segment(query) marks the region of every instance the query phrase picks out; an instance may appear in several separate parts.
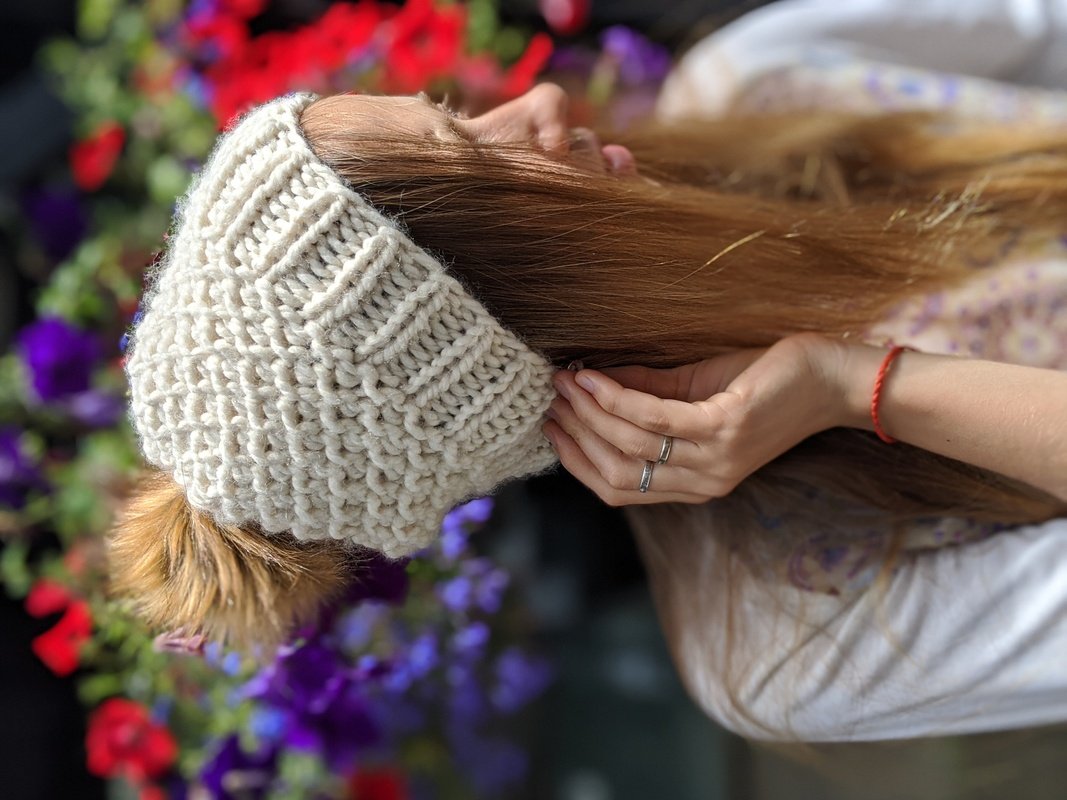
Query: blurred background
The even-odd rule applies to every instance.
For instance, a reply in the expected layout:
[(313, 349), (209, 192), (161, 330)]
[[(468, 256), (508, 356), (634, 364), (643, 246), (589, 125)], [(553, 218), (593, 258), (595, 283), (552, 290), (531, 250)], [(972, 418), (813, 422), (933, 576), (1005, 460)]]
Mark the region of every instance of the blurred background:
[[(337, 611), (328, 635), (264, 668), (198, 642), (154, 640), (104, 599), (99, 538), (137, 464), (122, 414), (122, 334), (136, 319), (142, 272), (160, 247), (174, 203), (219, 128), (241, 108), (292, 88), (447, 91), (477, 107), (519, 92), (543, 74), (573, 90), (577, 116), (618, 123), (647, 112), (672, 56), (717, 26), (762, 3), (701, 0), (649, 3), (644, 0), (471, 0), (459, 17), (451, 5), (382, 3), (373, 14), (323, 0), (152, 0), (7, 0), (0, 8), (0, 345), (0, 582), (0, 709), (0, 797), (13, 800), (122, 797), (346, 797), (370, 800), (411, 797), (498, 797), (597, 800), (760, 798), (1061, 798), (1065, 738), (1062, 729), (879, 745), (773, 749), (753, 746), (715, 726), (687, 700), (664, 647), (637, 554), (623, 519), (563, 473), (508, 487), (490, 504), (474, 505), (451, 519), (444, 545), (398, 575), (382, 572), (379, 590)], [(383, 56), (359, 49), (389, 15), (410, 40)], [(468, 61), (439, 61), (462, 38)], [(323, 698), (346, 712), (342, 721), (320, 710)]]

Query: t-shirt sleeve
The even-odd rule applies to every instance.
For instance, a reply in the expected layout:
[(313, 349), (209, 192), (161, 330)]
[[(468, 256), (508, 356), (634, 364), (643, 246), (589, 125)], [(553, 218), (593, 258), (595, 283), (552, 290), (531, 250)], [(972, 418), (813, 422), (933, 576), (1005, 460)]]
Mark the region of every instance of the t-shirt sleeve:
[(879, 592), (878, 585), (847, 599), (786, 588), (769, 595), (751, 586), (740, 593), (734, 645), (742, 680), (735, 685), (737, 705), (730, 700), (716, 653), (716, 635), (691, 617), (674, 643), (680, 671), (697, 703), (729, 729), (751, 738), (817, 741), (856, 741), (970, 733), (1050, 724), (1067, 720), (1067, 519), (1005, 531), (983, 541), (909, 556)]
[(1048, 88), (1067, 88), (1067, 0), (927, 0), (904, 3), (894, 0), (780, 0), (745, 15), (702, 40), (685, 55), (667, 79), (659, 97), (657, 113), (663, 117), (724, 114), (737, 93), (752, 79), (771, 71), (813, 63), (851, 58)]

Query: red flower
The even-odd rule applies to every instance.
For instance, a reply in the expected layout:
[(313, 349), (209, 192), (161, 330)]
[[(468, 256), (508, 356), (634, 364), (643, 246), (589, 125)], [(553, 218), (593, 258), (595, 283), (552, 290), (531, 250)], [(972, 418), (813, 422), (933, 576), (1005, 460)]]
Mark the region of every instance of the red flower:
[(81, 647), (89, 640), (92, 630), (92, 619), (88, 604), (84, 601), (76, 601), (71, 603), (55, 626), (31, 640), (31, 649), (54, 674), (63, 677), (73, 673), (79, 664)]
[(431, 0), (409, 0), (393, 21), (392, 34), (385, 57), (388, 84), (391, 90), (399, 92), (413, 92), (424, 88), (432, 79), (447, 74), (455, 68), (460, 58), (464, 41), (463, 37), (466, 25), (466, 8), (458, 4), (435, 10)]
[(372, 769), (361, 769), (350, 778), (348, 785), (348, 800), (406, 800), (409, 796), (403, 776), (397, 770), (386, 767)]
[(544, 67), (553, 51), (553, 44), (551, 39), (547, 34), (539, 33), (532, 38), (523, 54), (505, 75), (502, 92), (505, 98), (515, 97), (522, 94), (531, 88), (536, 77)]
[(106, 778), (122, 776), (133, 783), (140, 783), (146, 779), (159, 777), (170, 769), (177, 757), (177, 744), (168, 729), (150, 719), (147, 709), (135, 702), (124, 698), (110, 698), (102, 703), (90, 716), (86, 738), (87, 766), (92, 774)]
[(591, 0), (538, 0), (538, 5), (540, 12), (551, 29), (558, 35), (569, 36), (577, 33), (583, 29), (589, 21), (591, 8)]
[(40, 578), (34, 583), (24, 602), (25, 609), (32, 617), (40, 617), (64, 611), (73, 599), (67, 587), (55, 581), (45, 578)]
[(187, 22), (182, 31), (182, 35), (185, 46), (207, 60), (214, 61), (230, 59), (240, 54), (248, 44), (249, 34), (246, 24), (237, 18), (222, 14), (213, 14), (193, 17)]
[(109, 121), (100, 125), (90, 137), (74, 144), (69, 150), (69, 159), (75, 183), (84, 191), (94, 191), (102, 186), (110, 175), (125, 143), (125, 131), (116, 121)]
[(31, 649), (53, 673), (62, 677), (71, 674), (79, 665), (81, 647), (91, 638), (92, 620), (88, 604), (82, 600), (75, 600), (66, 586), (47, 579), (39, 579), (33, 586), (24, 603), (25, 608), (31, 616), (40, 617), (63, 612), (63, 616), (53, 627), (33, 639)]
[(338, 3), (331, 5), (322, 17), (312, 26), (319, 49), (318, 62), (324, 70), (335, 70), (360, 53), (371, 41), (379, 25), (387, 16), (387, 12), (373, 0), (369, 0), (358, 4)]
[(138, 794), (138, 800), (167, 800), (167, 795), (165, 791), (162, 787), (152, 784), (148, 784), (141, 787)]
[(261, 13), (267, 4), (267, 0), (221, 0), (220, 5), (222, 10), (242, 19), (250, 19)]

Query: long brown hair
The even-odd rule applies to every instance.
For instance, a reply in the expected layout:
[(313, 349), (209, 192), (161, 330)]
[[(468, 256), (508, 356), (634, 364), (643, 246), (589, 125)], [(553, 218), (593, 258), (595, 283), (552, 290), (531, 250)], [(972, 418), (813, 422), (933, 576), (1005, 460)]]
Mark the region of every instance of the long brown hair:
[[(305, 116), (308, 136), (321, 157), (444, 262), (492, 312), (560, 366), (577, 357), (593, 368), (624, 364), (664, 367), (693, 362), (733, 348), (766, 346), (798, 331), (857, 338), (904, 300), (967, 280), (967, 248), (1023, 230), (1049, 229), (1067, 216), (1067, 134), (1060, 130), (956, 125), (934, 115), (914, 113), (877, 117), (822, 113), (746, 117), (660, 126), (601, 136), (631, 148), (643, 177), (630, 180), (579, 170), (525, 148), (419, 141), (396, 135), (365, 139), (313, 106)], [(747, 709), (742, 680), (752, 665), (734, 656), (738, 620), (732, 600), (745, 582), (769, 570), (781, 574), (786, 557), (814, 529), (841, 543), (858, 530), (869, 530), (872, 511), (887, 532), (883, 556), (888, 569), (909, 521), (932, 516), (960, 516), (1009, 524), (1044, 520), (1067, 511), (1064, 502), (1003, 476), (908, 446), (886, 447), (867, 431), (836, 429), (814, 436), (751, 476), (729, 496), (700, 506), (636, 506), (628, 508), (667, 637), (689, 690), (709, 703), (703, 675), (719, 673), (727, 697), (714, 704), (716, 716), (764, 727)], [(784, 512), (794, 522), (767, 532), (759, 521)], [(793, 623), (797, 643), (813, 632)], [(767, 728), (781, 734), (780, 719)]]
[[(360, 136), (332, 115), (328, 97), (305, 111), (304, 130), (319, 156), (437, 257), (503, 322), (559, 366), (576, 357), (595, 368), (628, 363), (673, 367), (735, 348), (767, 345), (801, 330), (854, 338), (908, 297), (963, 281), (968, 273), (960, 256), (968, 243), (1062, 218), (1067, 210), (1067, 136), (1055, 132), (982, 128), (946, 133), (934, 117), (906, 115), (873, 119), (827, 114), (738, 119), (643, 129), (610, 137), (632, 148), (642, 176), (628, 180), (590, 172), (536, 153), (525, 145), (483, 145), (387, 134)], [(839, 429), (819, 434), (760, 471), (715, 507), (717, 519), (729, 520), (706, 531), (690, 524), (686, 536), (713, 537), (734, 551), (765, 561), (789, 548), (788, 537), (763, 535), (753, 520), (770, 507), (802, 508), (812, 488), (841, 499), (841, 509), (874, 510), (899, 522), (932, 514), (963, 515), (1009, 523), (1042, 520), (1063, 512), (1065, 504), (1018, 482), (907, 446), (884, 447), (865, 432)], [(171, 593), (150, 599), (131, 577), (122, 586), (162, 623), (182, 579), (162, 555), (146, 561), (136, 540), (171, 524), (163, 513), (153, 525), (117, 526), (112, 570), (128, 577), (134, 568)], [(631, 508), (649, 562), (671, 559), (658, 535), (665, 515), (691, 513), (685, 508)], [(253, 616), (230, 613), (214, 630), (236, 623), (238, 637), (255, 636)], [(202, 606), (170, 621), (187, 629), (202, 625)], [(260, 587), (260, 602), (294, 588), (288, 575), (273, 589)], [(300, 617), (318, 594), (314, 592), (286, 617)], [(212, 537), (225, 550), (227, 538)]]

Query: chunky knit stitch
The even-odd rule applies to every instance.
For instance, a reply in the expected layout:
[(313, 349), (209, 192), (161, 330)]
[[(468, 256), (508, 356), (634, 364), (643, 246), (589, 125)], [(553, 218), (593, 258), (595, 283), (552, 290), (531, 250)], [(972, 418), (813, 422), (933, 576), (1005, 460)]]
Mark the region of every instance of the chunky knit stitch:
[(431, 543), (447, 510), (468, 497), (489, 492), (500, 483), (554, 466), (555, 455), (541, 432), (543, 416), (554, 395), (549, 362), (504, 328), (437, 262), (316, 157), (298, 126), (300, 113), (316, 96), (296, 93), (248, 112), (219, 142), (179, 206), (169, 250), (152, 275), (141, 320), (130, 337), (125, 368), (130, 388), (130, 418), (146, 461), (172, 474), (192, 507), (211, 514), (220, 524), (258, 523), (266, 533), (290, 532), (299, 539), (348, 539), (398, 558)]

